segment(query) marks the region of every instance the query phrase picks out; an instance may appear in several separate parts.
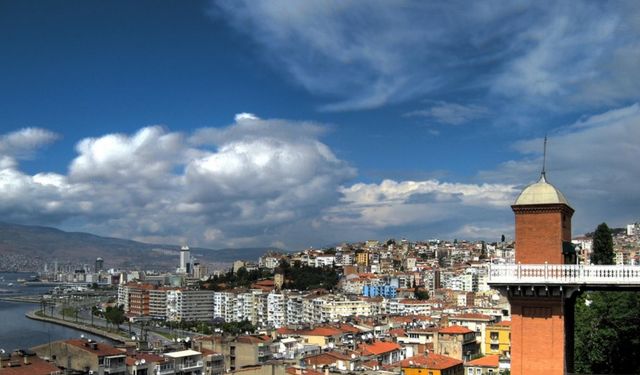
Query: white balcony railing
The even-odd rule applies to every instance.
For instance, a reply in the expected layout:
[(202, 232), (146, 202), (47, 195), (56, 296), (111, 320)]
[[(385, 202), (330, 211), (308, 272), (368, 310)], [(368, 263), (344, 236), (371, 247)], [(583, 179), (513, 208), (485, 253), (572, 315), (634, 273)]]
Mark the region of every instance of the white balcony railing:
[(176, 364), (176, 370), (181, 370), (181, 371), (194, 369), (203, 367), (203, 361), (184, 361), (186, 362)]
[(640, 266), (620, 265), (569, 265), (547, 264), (491, 264), (489, 271), (489, 284), (496, 284), (524, 283), (543, 284), (576, 284), (605, 285), (640, 285)]

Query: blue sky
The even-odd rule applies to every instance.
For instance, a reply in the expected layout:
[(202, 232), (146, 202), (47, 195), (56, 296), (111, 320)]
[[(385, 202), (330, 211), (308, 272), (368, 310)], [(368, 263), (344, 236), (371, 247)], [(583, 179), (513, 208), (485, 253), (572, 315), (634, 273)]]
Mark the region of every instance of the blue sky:
[(603, 220), (616, 227), (639, 219), (640, 65), (640, 8), (636, 2), (403, 2), (193, 1), (0, 1), (0, 212), (7, 221), (47, 225), (156, 242), (184, 242), (211, 247), (268, 245), (295, 248), (371, 238), (497, 238), (514, 230), (510, 205), (522, 187), (538, 178), (543, 136), (549, 134), (548, 176), (576, 208), (574, 233), (589, 231)]

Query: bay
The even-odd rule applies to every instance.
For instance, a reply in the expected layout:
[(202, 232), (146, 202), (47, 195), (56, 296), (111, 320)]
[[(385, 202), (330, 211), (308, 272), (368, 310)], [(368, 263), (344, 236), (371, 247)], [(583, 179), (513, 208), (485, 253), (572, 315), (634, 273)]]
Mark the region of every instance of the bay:
[[(24, 349), (54, 341), (73, 338), (78, 338), (82, 335), (100, 342), (110, 342), (109, 340), (67, 327), (29, 319), (24, 316), (29, 311), (39, 309), (39, 304), (8, 302), (0, 301), (0, 348), (9, 351), (17, 349)], [(28, 279), (36, 274), (22, 273), (0, 273), (0, 296), (28, 295), (41, 294), (49, 290), (49, 288), (23, 286), (18, 283), (18, 279)]]

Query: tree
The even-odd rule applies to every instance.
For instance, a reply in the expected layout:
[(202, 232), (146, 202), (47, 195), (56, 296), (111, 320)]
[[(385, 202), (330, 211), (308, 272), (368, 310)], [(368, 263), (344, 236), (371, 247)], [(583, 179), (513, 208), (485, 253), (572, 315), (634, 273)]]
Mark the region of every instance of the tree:
[[(587, 374), (640, 373), (640, 363), (637, 359), (640, 355), (640, 295), (636, 292), (617, 292), (594, 291), (585, 293), (577, 299), (575, 310), (575, 368), (577, 373), (583, 373)], [(612, 233), (606, 223), (601, 223), (593, 234), (593, 241), (591, 261), (593, 264), (606, 265), (614, 262)]]
[(429, 295), (428, 291), (422, 288), (420, 288), (417, 286), (415, 286), (414, 289), (414, 295), (416, 299), (421, 300), (425, 300), (429, 299)]
[(640, 294), (633, 292), (586, 292), (577, 299), (575, 315), (575, 369), (577, 373), (592, 374), (608, 374), (618, 373), (623, 374), (640, 373), (640, 362), (636, 361), (640, 353)]
[(605, 222), (597, 226), (597, 228), (593, 236), (592, 252), (591, 259), (591, 264), (601, 265), (614, 264), (613, 241), (611, 231)]
[(121, 324), (126, 320), (124, 313), (123, 306), (121, 305), (117, 307), (107, 306), (104, 316), (106, 321), (111, 323), (115, 325), (119, 328), (120, 324)]
[(487, 250), (485, 241), (482, 241), (481, 244), (481, 252), (479, 258), (481, 260), (483, 260), (487, 258)]

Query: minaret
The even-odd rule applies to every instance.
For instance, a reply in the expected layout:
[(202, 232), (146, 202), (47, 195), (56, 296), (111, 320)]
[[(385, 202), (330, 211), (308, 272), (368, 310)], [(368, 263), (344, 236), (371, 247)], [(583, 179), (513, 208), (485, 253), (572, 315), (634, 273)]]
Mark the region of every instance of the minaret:
[(519, 196), (511, 207), (515, 215), (515, 236), (516, 250), (515, 259), (517, 263), (528, 264), (562, 264), (575, 263), (575, 254), (571, 245), (571, 219), (574, 211), (562, 193), (547, 181), (545, 168), (546, 160), (546, 146), (547, 140), (545, 136), (543, 164), (540, 177), (537, 182), (526, 187)]

